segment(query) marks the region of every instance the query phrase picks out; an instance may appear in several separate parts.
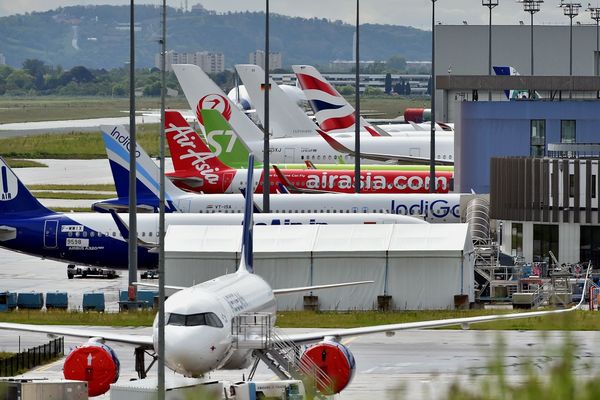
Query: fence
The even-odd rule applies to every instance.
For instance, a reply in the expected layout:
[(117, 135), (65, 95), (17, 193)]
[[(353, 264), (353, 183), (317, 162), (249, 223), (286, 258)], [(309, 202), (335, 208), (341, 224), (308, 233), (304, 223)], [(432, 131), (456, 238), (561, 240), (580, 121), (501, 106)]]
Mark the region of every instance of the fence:
[(22, 371), (30, 369), (40, 365), (58, 356), (62, 356), (64, 353), (64, 338), (61, 337), (50, 341), (46, 344), (31, 348), (4, 359), (0, 359), (0, 376), (12, 376), (16, 375)]

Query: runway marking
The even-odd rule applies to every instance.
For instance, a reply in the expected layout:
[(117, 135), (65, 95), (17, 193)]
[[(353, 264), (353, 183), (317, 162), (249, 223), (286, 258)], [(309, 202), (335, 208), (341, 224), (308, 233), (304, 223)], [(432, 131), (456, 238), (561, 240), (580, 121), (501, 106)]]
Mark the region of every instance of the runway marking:
[(43, 372), (48, 370), (56, 365), (60, 364), (62, 362), (62, 358), (48, 364), (43, 365), (37, 368), (35, 368), (31, 371), (38, 371)]

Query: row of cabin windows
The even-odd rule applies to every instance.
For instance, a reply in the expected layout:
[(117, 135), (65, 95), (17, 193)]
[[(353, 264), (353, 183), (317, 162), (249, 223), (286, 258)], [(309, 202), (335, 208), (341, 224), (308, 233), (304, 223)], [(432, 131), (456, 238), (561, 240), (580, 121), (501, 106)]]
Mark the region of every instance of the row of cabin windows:
[[(110, 232), (104, 232), (106, 233), (101, 232), (89, 231), (89, 237), (95, 237), (96, 235), (99, 237), (107, 236), (108, 237), (122, 237), (122, 235), (116, 231)], [(67, 237), (80, 237), (87, 238), (88, 236), (87, 230), (82, 232), (68, 232)], [(148, 232), (143, 231), (140, 233), (141, 237), (153, 237), (154, 233), (150, 231)], [(156, 232), (156, 237), (158, 237), (160, 233)]]
[[(302, 155), (300, 160), (305, 160), (320, 161), (321, 159), (324, 161), (329, 161), (341, 159), (350, 160), (355, 158), (349, 155), (341, 156), (335, 155), (331, 155), (325, 156), (324, 154), (321, 158), (321, 155), (308, 155), (306, 156)], [(451, 155), (442, 154), (438, 154), (435, 159), (446, 159), (450, 160), (454, 157)]]
[[(300, 210), (289, 210), (271, 209), (270, 213), (334, 213), (357, 213), (361, 212), (374, 213), (383, 213), (387, 214), (391, 212), (386, 209), (370, 209), (365, 211), (357, 210), (352, 210), (348, 209), (344, 210), (339, 210), (335, 209), (331, 210), (304, 209)], [(205, 212), (201, 210), (197, 213), (241, 213), (244, 211), (240, 209), (236, 210), (230, 209), (232, 210), (227, 210), (217, 211), (213, 210)]]

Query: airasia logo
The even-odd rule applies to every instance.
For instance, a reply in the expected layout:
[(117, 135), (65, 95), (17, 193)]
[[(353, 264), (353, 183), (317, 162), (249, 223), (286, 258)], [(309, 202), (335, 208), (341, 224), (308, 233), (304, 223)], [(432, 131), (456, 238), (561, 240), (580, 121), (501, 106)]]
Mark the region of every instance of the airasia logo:
[(206, 161), (216, 156), (210, 152), (195, 151), (196, 147), (195, 141), (199, 139), (196, 132), (191, 127), (177, 127), (170, 124), (170, 127), (164, 132), (168, 133), (175, 132), (177, 133), (172, 137), (179, 147), (181, 151), (179, 155), (179, 160), (185, 160), (190, 159), (192, 167), (198, 171), (210, 184), (217, 184), (220, 176), (216, 173), (219, 169), (213, 169)]
[[(409, 176), (399, 175), (388, 181), (385, 176), (379, 175), (373, 175), (369, 172), (365, 175), (361, 175), (360, 180), (361, 188), (366, 190), (415, 191), (429, 191), (429, 176), (424, 178), (417, 175)], [(327, 189), (331, 190), (340, 189), (351, 189), (354, 185), (354, 175), (338, 174), (329, 174), (325, 172), (322, 174), (307, 174), (306, 188), (311, 189)], [(436, 179), (436, 190), (446, 192), (448, 189), (448, 179), (444, 176), (438, 176)]]
[(201, 98), (198, 103), (196, 110), (196, 115), (199, 123), (204, 126), (203, 117), (202, 119), (201, 110), (206, 109), (216, 110), (220, 112), (225, 119), (225, 120), (229, 121), (231, 114), (231, 106), (227, 98), (221, 95), (217, 94), (208, 94)]

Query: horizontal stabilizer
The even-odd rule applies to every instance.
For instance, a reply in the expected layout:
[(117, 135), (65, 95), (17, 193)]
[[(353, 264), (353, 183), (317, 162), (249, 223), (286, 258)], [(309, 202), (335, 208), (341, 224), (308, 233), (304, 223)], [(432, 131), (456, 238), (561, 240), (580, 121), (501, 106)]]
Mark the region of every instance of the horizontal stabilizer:
[(0, 227), (0, 241), (6, 241), (16, 239), (17, 235), (17, 231), (16, 228), (4, 225)]
[(375, 281), (358, 281), (356, 282), (351, 282), (332, 284), (321, 285), (301, 287), (278, 289), (273, 290), (273, 294), (276, 295), (289, 294), (293, 293), (310, 291), (342, 287), (349, 286), (353, 286), (367, 284), (371, 284)]

